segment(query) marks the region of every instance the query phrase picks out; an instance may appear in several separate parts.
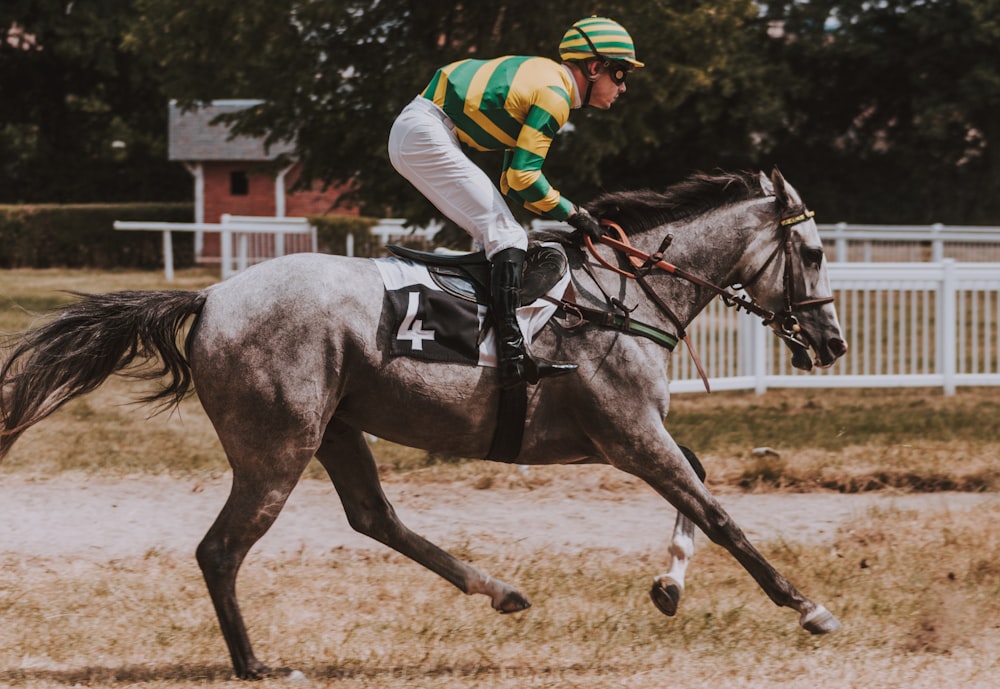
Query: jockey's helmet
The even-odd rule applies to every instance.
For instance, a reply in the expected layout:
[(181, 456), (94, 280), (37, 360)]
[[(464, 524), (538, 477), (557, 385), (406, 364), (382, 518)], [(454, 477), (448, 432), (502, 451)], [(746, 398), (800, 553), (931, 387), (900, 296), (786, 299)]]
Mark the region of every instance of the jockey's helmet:
[(560, 43), (559, 50), (560, 59), (564, 61), (585, 61), (597, 58), (608, 68), (618, 68), (626, 73), (636, 68), (643, 67), (644, 63), (636, 59), (634, 41), (623, 26), (608, 18), (593, 16), (577, 21), (566, 31)]

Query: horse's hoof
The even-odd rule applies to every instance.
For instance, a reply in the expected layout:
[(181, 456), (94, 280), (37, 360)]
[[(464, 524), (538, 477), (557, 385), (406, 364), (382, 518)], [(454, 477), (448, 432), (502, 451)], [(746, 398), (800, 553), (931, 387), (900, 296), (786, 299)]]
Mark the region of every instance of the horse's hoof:
[(256, 663), (242, 670), (236, 670), (236, 677), (241, 680), (250, 680), (255, 681), (275, 677), (278, 673), (268, 666), (258, 663)]
[(655, 606), (664, 614), (671, 617), (675, 615), (677, 611), (683, 588), (683, 586), (670, 577), (665, 576), (654, 579), (654, 583), (650, 592), (650, 596)]
[(808, 613), (803, 614), (800, 619), (800, 625), (806, 630), (813, 634), (826, 634), (837, 630), (841, 628), (841, 624), (838, 619), (823, 606), (819, 604), (815, 609)]
[(517, 613), (531, 607), (531, 603), (519, 593), (514, 591), (507, 594), (499, 603), (493, 605), (494, 609), (503, 614)]
[(288, 682), (301, 682), (306, 680), (305, 676), (301, 671), (288, 668), (272, 668), (262, 664), (258, 663), (237, 674), (239, 679), (246, 680), (281, 679)]

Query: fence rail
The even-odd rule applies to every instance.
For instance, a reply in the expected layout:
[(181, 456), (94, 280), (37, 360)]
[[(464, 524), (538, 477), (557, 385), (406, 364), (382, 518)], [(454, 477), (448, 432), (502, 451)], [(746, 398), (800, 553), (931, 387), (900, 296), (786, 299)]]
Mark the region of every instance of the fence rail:
[(853, 262), (939, 262), (948, 258), (963, 262), (1000, 262), (1000, 227), (984, 226), (947, 226), (942, 224), (924, 225), (878, 225), (838, 223), (817, 225), (828, 251), (832, 246), (831, 260), (842, 263)]

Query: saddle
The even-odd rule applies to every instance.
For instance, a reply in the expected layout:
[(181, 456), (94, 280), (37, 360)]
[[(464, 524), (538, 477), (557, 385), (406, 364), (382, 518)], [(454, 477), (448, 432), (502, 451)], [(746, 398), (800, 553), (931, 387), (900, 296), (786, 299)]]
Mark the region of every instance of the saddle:
[[(431, 277), (442, 290), (463, 300), (488, 306), (490, 302), (490, 277), (491, 265), (483, 251), (454, 255), (420, 251), (396, 245), (388, 245), (387, 249), (395, 256), (425, 265)], [(520, 452), (527, 410), (527, 385), (522, 383), (515, 388), (500, 388), (497, 421), (487, 459), (505, 462), (514, 462)], [(529, 249), (525, 258), (519, 302), (524, 305), (532, 303), (549, 292), (568, 271), (568, 260), (562, 249), (555, 246), (539, 245)]]
[[(442, 290), (461, 299), (478, 304), (490, 305), (490, 275), (491, 265), (483, 251), (460, 254), (444, 254), (421, 251), (397, 245), (387, 245), (387, 249), (395, 256), (425, 265), (431, 277)], [(567, 272), (568, 260), (563, 250), (557, 246), (539, 245), (530, 248), (526, 256), (523, 272), (520, 303), (524, 305), (529, 304), (548, 293)]]

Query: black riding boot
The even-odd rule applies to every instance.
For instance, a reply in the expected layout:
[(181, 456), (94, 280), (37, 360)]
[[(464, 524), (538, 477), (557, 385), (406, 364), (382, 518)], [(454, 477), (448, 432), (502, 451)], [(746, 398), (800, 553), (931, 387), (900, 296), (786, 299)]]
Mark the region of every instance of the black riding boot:
[(493, 256), (490, 282), (491, 296), (491, 310), (497, 338), (498, 370), (500, 385), (506, 388), (512, 387), (522, 382), (536, 383), (543, 378), (561, 375), (575, 371), (578, 366), (574, 363), (551, 362), (540, 359), (533, 359), (527, 354), (523, 336), (516, 318), (525, 252), (515, 247), (498, 252)]

